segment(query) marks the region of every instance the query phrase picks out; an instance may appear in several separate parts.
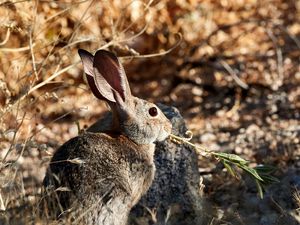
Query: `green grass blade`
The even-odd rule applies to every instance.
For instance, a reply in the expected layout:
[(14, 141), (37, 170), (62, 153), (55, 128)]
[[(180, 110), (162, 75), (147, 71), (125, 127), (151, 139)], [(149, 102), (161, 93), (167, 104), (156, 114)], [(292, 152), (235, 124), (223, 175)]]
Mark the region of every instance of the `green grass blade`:
[(226, 161), (227, 160), (221, 160), (221, 161), (227, 170), (232, 176), (237, 178), (238, 177), (235, 173), (233, 169)]
[(216, 156), (222, 159), (225, 159), (233, 163), (247, 164), (249, 162), (239, 156), (234, 154), (219, 152), (214, 152), (212, 153), (215, 157)]
[(236, 165), (245, 171), (247, 172), (258, 180), (263, 182), (264, 181), (262, 177), (258, 174), (256, 170), (245, 165)]
[(256, 181), (256, 184), (258, 192), (260, 198), (263, 199), (264, 196), (263, 191), (264, 193), (263, 188), (262, 186), (258, 180), (254, 180)]

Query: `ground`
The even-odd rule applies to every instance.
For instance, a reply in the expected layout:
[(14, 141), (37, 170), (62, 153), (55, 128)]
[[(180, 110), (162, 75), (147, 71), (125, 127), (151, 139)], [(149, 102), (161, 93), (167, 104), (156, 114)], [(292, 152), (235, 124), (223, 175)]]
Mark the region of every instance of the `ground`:
[(216, 212), (209, 224), (300, 224), (300, 122), (300, 1), (261, 1), (249, 0), (195, 1), (119, 1), (115, 0), (106, 2), (94, 1), (23, 2), (5, 1), (0, 2), (0, 153), (0, 207), (3, 215), (9, 208), (19, 206), (23, 201), (34, 202), (44, 175), (47, 164), (56, 148), (101, 117), (107, 109), (105, 105), (92, 96), (84, 80), (77, 50), (83, 48), (92, 51), (102, 48), (111, 50), (121, 57), (134, 95), (155, 102), (159, 102), (177, 107), (185, 119), (187, 125), (194, 135), (192, 142), (204, 145), (211, 150), (237, 154), (250, 161), (250, 165), (267, 164), (278, 168), (273, 174), (281, 181), (267, 188), (264, 200), (258, 198), (255, 183), (242, 173), (240, 181), (231, 177), (221, 165), (213, 159), (199, 157), (199, 170), (204, 178), (205, 198)]

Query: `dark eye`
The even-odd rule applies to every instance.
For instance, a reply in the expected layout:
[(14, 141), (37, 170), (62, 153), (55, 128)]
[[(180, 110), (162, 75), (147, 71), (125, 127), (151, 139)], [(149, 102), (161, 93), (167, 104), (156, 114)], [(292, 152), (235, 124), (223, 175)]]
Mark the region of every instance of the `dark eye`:
[(151, 107), (149, 110), (149, 114), (153, 117), (157, 116), (158, 114), (157, 108), (155, 107)]

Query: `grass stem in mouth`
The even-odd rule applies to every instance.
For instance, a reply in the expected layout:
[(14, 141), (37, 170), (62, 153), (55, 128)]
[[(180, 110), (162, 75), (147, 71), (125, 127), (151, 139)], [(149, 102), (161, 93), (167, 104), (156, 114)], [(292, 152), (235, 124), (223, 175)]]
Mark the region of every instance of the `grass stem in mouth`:
[[(237, 167), (241, 169), (247, 173), (255, 180), (260, 198), (263, 198), (263, 193), (266, 185), (274, 183), (279, 182), (278, 179), (270, 175), (274, 171), (274, 167), (272, 167), (265, 165), (260, 165), (253, 168), (249, 166), (249, 161), (244, 159), (236, 154), (220, 152), (215, 152), (210, 150), (204, 146), (197, 144), (197, 145), (190, 142), (194, 134), (190, 131), (187, 131), (186, 134), (187, 137), (180, 137), (171, 133), (169, 137), (172, 142), (180, 145), (182, 144), (186, 144), (192, 147), (196, 152), (198, 154), (205, 157), (211, 157), (213, 156), (216, 160), (221, 162), (230, 174), (238, 179), (240, 177), (237, 173), (233, 166)], [(273, 169), (267, 169), (271, 167)]]

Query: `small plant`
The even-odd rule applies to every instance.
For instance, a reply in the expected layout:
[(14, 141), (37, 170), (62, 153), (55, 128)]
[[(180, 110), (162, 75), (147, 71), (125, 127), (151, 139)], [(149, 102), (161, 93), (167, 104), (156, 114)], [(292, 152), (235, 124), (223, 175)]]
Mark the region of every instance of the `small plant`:
[(193, 135), (191, 131), (187, 131), (186, 134), (187, 137), (181, 137), (171, 134), (170, 137), (171, 141), (178, 144), (186, 144), (192, 147), (196, 152), (198, 154), (205, 157), (213, 157), (222, 163), (229, 173), (234, 177), (239, 178), (237, 172), (233, 167), (238, 167), (247, 173), (255, 180), (258, 191), (260, 198), (263, 198), (263, 194), (265, 189), (265, 186), (273, 183), (280, 182), (277, 178), (270, 175), (272, 173), (277, 169), (271, 166), (265, 165), (259, 165), (253, 168), (249, 167), (249, 163), (250, 162), (235, 154), (220, 152), (215, 152), (208, 149), (202, 145), (197, 145), (190, 142)]

